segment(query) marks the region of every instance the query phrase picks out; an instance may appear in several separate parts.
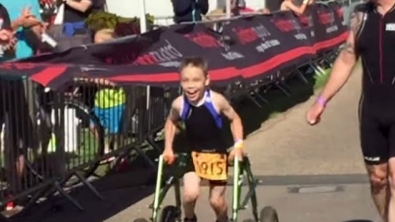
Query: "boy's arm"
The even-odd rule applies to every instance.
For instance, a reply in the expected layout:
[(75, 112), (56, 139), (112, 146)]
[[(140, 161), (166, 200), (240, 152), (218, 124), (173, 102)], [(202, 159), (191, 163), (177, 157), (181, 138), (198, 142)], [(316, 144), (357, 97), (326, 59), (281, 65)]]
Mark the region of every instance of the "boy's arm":
[(215, 94), (215, 100), (221, 113), (227, 117), (230, 120), (231, 124), (231, 129), (235, 143), (238, 143), (243, 140), (244, 137), (243, 128), (242, 122), (240, 117), (226, 99), (225, 97), (220, 94), (216, 93)]
[(174, 138), (177, 130), (177, 124), (180, 118), (180, 113), (182, 102), (182, 97), (179, 97), (173, 101), (171, 109), (166, 121), (165, 126), (165, 150), (172, 149), (173, 145)]

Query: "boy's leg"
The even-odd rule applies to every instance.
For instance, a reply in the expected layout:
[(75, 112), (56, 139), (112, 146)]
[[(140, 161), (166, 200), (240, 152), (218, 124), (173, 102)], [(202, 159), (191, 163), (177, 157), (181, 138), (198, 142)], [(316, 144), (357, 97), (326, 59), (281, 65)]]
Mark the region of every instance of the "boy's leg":
[(210, 204), (214, 211), (217, 217), (217, 221), (220, 222), (226, 222), (228, 221), (227, 208), (226, 197), (225, 199), (226, 191), (226, 181), (210, 181), (210, 194), (209, 198)]
[(106, 117), (108, 121), (107, 123), (108, 131), (111, 134), (116, 134), (120, 133), (121, 129), (121, 124), (123, 113), (125, 106), (126, 105), (118, 105), (118, 106), (107, 108)]
[(196, 202), (198, 198), (200, 190), (200, 183), (201, 179), (199, 178), (195, 172), (191, 171), (184, 174), (183, 183), (184, 181), (184, 200), (183, 205), (184, 207), (185, 221), (196, 221), (195, 214), (195, 208)]
[[(98, 107), (94, 107), (93, 110), (95, 115), (98, 119), (100, 123), (103, 127), (105, 127), (106, 123), (103, 109), (102, 109)], [(97, 138), (99, 137), (98, 132), (96, 127), (97, 127), (93, 121), (90, 121), (90, 127), (89, 127), (92, 133), (94, 134), (95, 138)]]
[[(108, 128), (108, 121), (109, 123), (108, 116), (108, 110), (103, 108), (100, 108), (95, 106), (93, 110), (95, 115), (98, 119), (100, 123), (104, 130), (107, 130)], [(90, 129), (91, 131), (94, 135), (96, 139), (100, 139), (99, 137), (98, 126), (92, 121), (90, 121)], [(104, 154), (107, 154), (109, 151), (109, 147), (107, 143), (105, 141)]]
[(119, 105), (114, 107), (108, 108), (107, 117), (108, 123), (107, 121), (108, 132), (111, 136), (110, 135), (109, 141), (111, 148), (115, 150), (116, 149), (120, 147), (117, 147), (123, 144), (118, 144), (119, 137), (122, 132), (122, 122), (123, 113), (125, 106), (126, 105)]

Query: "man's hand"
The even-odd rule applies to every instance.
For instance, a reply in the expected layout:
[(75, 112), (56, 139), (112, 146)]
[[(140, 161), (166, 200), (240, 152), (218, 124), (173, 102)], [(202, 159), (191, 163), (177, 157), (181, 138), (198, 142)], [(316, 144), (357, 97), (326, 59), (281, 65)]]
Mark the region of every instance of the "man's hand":
[(14, 32), (7, 30), (4, 29), (0, 30), (0, 44), (3, 51), (5, 51), (9, 52), (13, 50), (14, 50), (17, 40), (14, 35)]
[(321, 116), (324, 111), (325, 107), (323, 105), (316, 102), (317, 103), (314, 103), (312, 107), (308, 110), (306, 117), (307, 121), (310, 125), (314, 125), (319, 123)]
[(41, 38), (41, 36), (45, 33), (48, 28), (48, 23), (41, 23), (37, 25), (31, 27), (31, 29), (35, 34), (37, 36)]
[(0, 32), (0, 41), (1, 43), (5, 43), (7, 44), (11, 42), (14, 37), (14, 33), (11, 31), (5, 29), (1, 29)]
[(18, 38), (13, 37), (9, 42), (4, 48), (6, 50), (15, 50), (15, 47), (18, 40), (16, 39)]
[(29, 27), (35, 26), (41, 24), (41, 21), (38, 19), (31, 13), (30, 8), (31, 7), (26, 8), (26, 6), (22, 11), (20, 17), (16, 20), (18, 20), (18, 25), (26, 28)]

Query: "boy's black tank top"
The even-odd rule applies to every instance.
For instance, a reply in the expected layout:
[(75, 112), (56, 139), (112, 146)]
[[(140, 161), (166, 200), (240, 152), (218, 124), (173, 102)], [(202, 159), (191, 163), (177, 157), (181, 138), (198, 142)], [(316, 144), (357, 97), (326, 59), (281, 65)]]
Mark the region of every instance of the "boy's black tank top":
[[(185, 104), (188, 103), (188, 110), (184, 119), (186, 134), (188, 142), (191, 146), (192, 150), (200, 152), (205, 152), (226, 153), (227, 149), (225, 141), (222, 135), (222, 127), (220, 127), (216, 121), (217, 116), (215, 118), (212, 110), (211, 112), (207, 105), (207, 96), (211, 96), (206, 93), (204, 99), (203, 97), (204, 102), (199, 103), (199, 105), (195, 106), (188, 102), (188, 101), (185, 97), (184, 102), (184, 108), (186, 107)], [(211, 99), (208, 100), (211, 102)]]

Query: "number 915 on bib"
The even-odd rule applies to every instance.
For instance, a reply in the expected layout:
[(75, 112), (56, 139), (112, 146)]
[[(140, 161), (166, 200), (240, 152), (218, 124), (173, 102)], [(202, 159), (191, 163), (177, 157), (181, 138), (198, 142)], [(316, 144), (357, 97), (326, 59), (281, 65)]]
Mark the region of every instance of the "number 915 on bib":
[(218, 181), (227, 180), (227, 156), (226, 154), (214, 153), (206, 153), (192, 151), (192, 158), (196, 174), (203, 179), (212, 180)]

